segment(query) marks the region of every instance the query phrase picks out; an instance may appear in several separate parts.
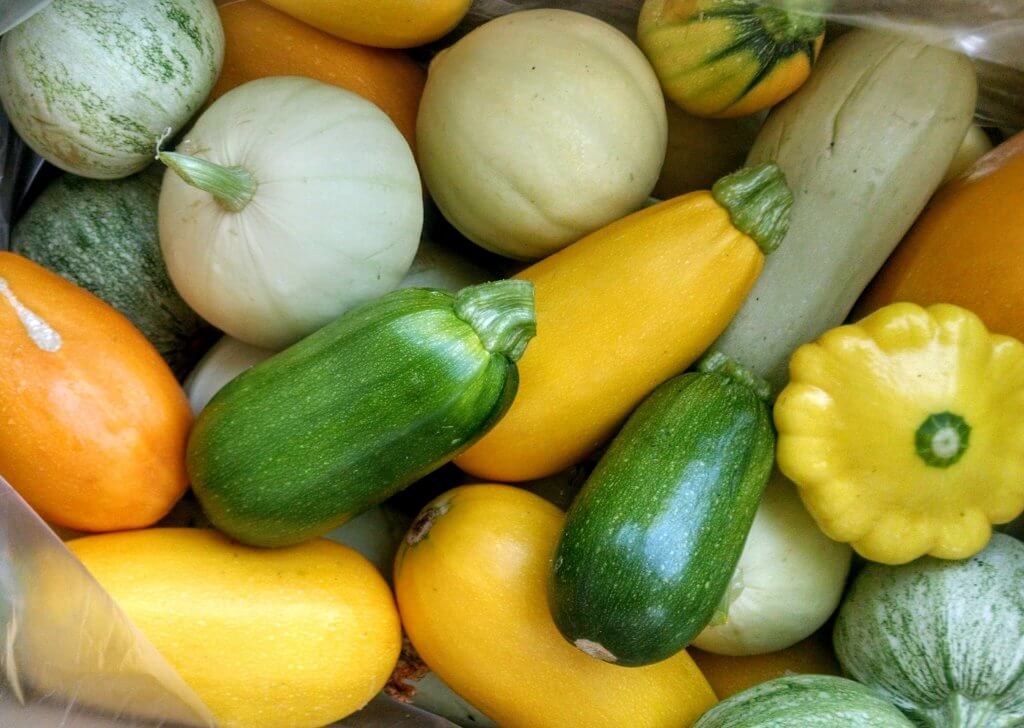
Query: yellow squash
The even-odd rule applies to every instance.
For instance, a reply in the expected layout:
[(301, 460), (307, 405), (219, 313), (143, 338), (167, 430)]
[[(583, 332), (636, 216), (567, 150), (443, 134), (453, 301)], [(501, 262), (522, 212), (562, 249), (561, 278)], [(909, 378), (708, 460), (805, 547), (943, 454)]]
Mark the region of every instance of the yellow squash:
[(772, 251), (788, 228), (791, 194), (776, 164), (768, 163), (726, 176), (709, 191), (694, 192), (650, 207), (609, 225), (523, 271), (517, 277), (534, 283), (538, 334), (519, 363), (520, 383), (515, 402), (496, 427), (455, 461), (458, 465), (478, 478), (508, 482), (547, 477), (576, 464), (611, 436), (627, 415), (661, 383), (685, 370), (724, 330), (752, 288), (764, 264), (764, 253)]
[(645, 727), (686, 728), (716, 702), (713, 692), (685, 650), (661, 663), (640, 668), (621, 668), (588, 656), (563, 639), (548, 611), (546, 591), (551, 558), (565, 520), (561, 510), (528, 491), (500, 484), (457, 487), (432, 502), (415, 521), (396, 558), (395, 587), (404, 626), (419, 655), (442, 680), (504, 728)]
[(421, 45), (440, 38), (456, 26), (469, 9), (471, 0), (263, 0), (268, 4), (313, 26), (343, 39), (366, 45), (390, 48), (406, 48)]
[(223, 728), (315, 728), (332, 723), (361, 708), (386, 684), (400, 650), (400, 625), (390, 590), (374, 566), (352, 549), (323, 539), (280, 550), (264, 550), (237, 545), (215, 532), (192, 529), (153, 529), (82, 538), (68, 543), (70, 549), (209, 708)]
[(776, 402), (775, 419), (779, 432), (777, 460), (782, 471), (799, 486), (804, 503), (823, 531), (836, 541), (849, 542), (864, 558), (888, 564), (902, 564), (925, 554), (947, 559), (964, 559), (983, 549), (989, 538), (992, 524), (1010, 521), (1024, 510), (1024, 345), (1012, 338), (989, 333), (977, 315), (953, 305), (939, 304), (926, 309), (910, 303), (896, 303), (879, 310), (858, 323), (831, 330), (816, 342), (799, 348), (790, 364), (791, 381)]
[(698, 116), (725, 118), (745, 116), (772, 106), (796, 91), (808, 77), (820, 51), (824, 37), (824, 21), (820, 16), (786, 11), (770, 4), (748, 0), (646, 0), (641, 11), (638, 30), (638, 41), (654, 68), (667, 96), (684, 110)]

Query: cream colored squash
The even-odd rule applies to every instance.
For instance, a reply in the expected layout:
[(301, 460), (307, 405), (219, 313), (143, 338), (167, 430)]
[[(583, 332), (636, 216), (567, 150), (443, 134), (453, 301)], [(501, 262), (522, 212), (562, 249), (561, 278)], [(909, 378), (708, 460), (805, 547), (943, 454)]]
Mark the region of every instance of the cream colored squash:
[(656, 183), (665, 155), (667, 127), (665, 105), (658, 81), (640, 50), (623, 33), (594, 18), (565, 10), (541, 9), (510, 14), (486, 23), (434, 58), (421, 104), (417, 126), (418, 159), (430, 193), (448, 220), (472, 241), (497, 253), (519, 259), (538, 259), (641, 207)]
[(265, 348), (283, 348), (328, 323), (347, 309), (395, 289), (413, 262), (423, 222), (422, 189), (413, 156), (404, 137), (382, 110), (358, 95), (318, 81), (295, 77), (270, 77), (243, 84), (220, 98), (202, 115), (175, 153), (161, 152), (160, 157), (168, 166), (160, 198), (159, 222), (161, 246), (171, 279), (186, 302), (210, 323), (243, 342)]
[(773, 474), (758, 510), (723, 606), (724, 622), (704, 629), (693, 644), (703, 650), (725, 655), (737, 656), (771, 653), (790, 647), (814, 633), (825, 623), (838, 606), (848, 574), (852, 552), (848, 545), (832, 541), (821, 532), (802, 504), (793, 484), (776, 470)]

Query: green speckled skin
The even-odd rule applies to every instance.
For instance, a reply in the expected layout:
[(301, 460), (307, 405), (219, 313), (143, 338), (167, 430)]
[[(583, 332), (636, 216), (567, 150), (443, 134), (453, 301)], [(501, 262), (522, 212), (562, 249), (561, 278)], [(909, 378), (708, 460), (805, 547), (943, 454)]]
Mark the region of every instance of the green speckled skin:
[(0, 43), (0, 100), (19, 135), (39, 154), (63, 170), (98, 179), (117, 179), (141, 170), (152, 161), (156, 143), (168, 127), (175, 133), (194, 115), (213, 87), (221, 68), (224, 48), (223, 32), (213, 0), (57, 0), (5, 35)]
[(97, 181), (66, 174), (54, 181), (39, 197), (13, 229), (11, 250), (31, 259), (91, 292), (125, 315), (153, 344), (179, 377), (186, 375), (201, 353), (205, 324), (178, 295), (169, 278), (160, 250), (157, 222), (157, 208), (162, 170), (152, 166), (146, 171), (122, 180)]
[(585, 640), (612, 654), (604, 657), (625, 666), (645, 665), (665, 659), (682, 649), (706, 626), (723, 596), (737, 564), (773, 463), (774, 436), (767, 407), (749, 387), (718, 373), (690, 373), (664, 383), (635, 411), (597, 466), (568, 513), (566, 526), (556, 552), (549, 593), (552, 613), (562, 634), (571, 642)]
[(985, 550), (966, 561), (945, 561), (928, 557), (900, 566), (869, 565), (857, 576), (840, 609), (834, 632), (834, 645), (843, 670), (904, 711), (917, 725), (938, 728), (1007, 728), (1024, 725), (1024, 544), (1011, 537), (996, 533)]
[(487, 352), (473, 328), (454, 314), (452, 294), (434, 290), (405, 288), (347, 313), (336, 321), (232, 381), (204, 409), (193, 430), (188, 447), (188, 466), (194, 489), (213, 524), (241, 542), (261, 546), (279, 546), (296, 543), (325, 533), (359, 512), (382, 501), (451, 459), (483, 434), (509, 406), (519, 383), (516, 367), (505, 355)]
[(693, 728), (913, 728), (913, 724), (894, 707), (875, 695), (863, 685), (840, 677), (819, 675), (800, 675), (779, 678), (761, 684), (728, 698), (710, 710), (695, 724)]

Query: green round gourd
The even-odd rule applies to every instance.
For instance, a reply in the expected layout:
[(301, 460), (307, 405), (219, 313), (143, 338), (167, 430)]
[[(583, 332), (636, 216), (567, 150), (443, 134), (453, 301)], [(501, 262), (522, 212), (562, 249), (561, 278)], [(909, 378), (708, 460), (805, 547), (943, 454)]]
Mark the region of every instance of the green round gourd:
[(44, 266), (94, 294), (125, 315), (150, 341), (179, 376), (185, 375), (201, 353), (206, 325), (179, 296), (171, 283), (160, 252), (157, 224), (157, 208), (162, 170), (152, 168), (128, 178), (112, 181), (93, 180), (65, 174), (49, 185), (13, 229), (12, 250)]
[(138, 172), (151, 163), (157, 140), (181, 129), (205, 100), (220, 72), (224, 49), (224, 35), (213, 0), (56, 0), (5, 35), (0, 43), (0, 100), (19, 136), (38, 154), (65, 171), (97, 179), (116, 179)]
[(910, 728), (914, 725), (902, 715), (898, 709), (878, 697), (869, 689), (853, 681), (840, 677), (820, 675), (799, 675), (779, 678), (755, 686), (723, 701), (709, 711), (695, 724), (694, 728)]
[(844, 671), (896, 705), (920, 726), (939, 728), (1006, 728), (1024, 725), (1024, 544), (1009, 536), (996, 533), (985, 550), (964, 561), (948, 561), (927, 557), (902, 566), (869, 565), (857, 576), (840, 609), (834, 632), (834, 647)]

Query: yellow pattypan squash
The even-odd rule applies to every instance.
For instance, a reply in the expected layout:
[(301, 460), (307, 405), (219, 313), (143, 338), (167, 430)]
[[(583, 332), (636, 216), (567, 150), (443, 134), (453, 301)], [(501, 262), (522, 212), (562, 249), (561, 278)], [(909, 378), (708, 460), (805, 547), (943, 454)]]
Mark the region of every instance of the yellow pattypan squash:
[(849, 542), (864, 558), (888, 564), (905, 563), (925, 554), (948, 559), (965, 559), (985, 547), (993, 524), (1010, 521), (1024, 510), (1024, 345), (1015, 339), (990, 333), (975, 314), (950, 304), (926, 308), (899, 302), (879, 310), (858, 323), (834, 329), (795, 352), (790, 365), (791, 380), (777, 401), (774, 413), (778, 431), (778, 465), (799, 486), (802, 499), (822, 530), (836, 541)]

